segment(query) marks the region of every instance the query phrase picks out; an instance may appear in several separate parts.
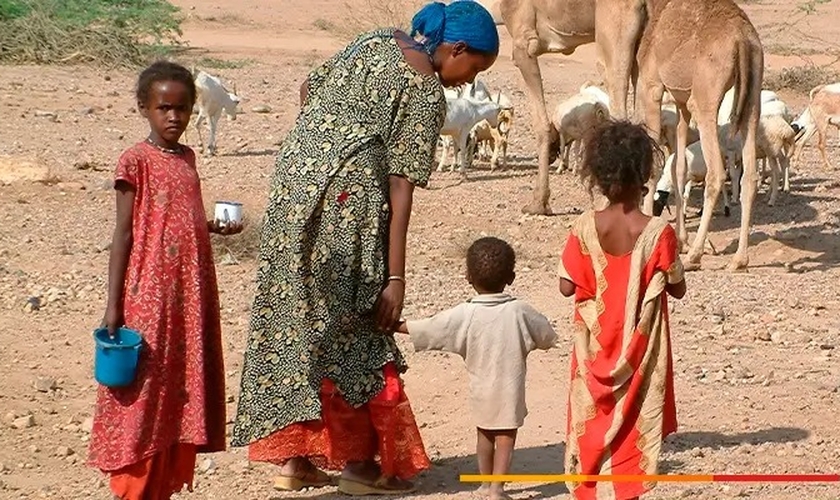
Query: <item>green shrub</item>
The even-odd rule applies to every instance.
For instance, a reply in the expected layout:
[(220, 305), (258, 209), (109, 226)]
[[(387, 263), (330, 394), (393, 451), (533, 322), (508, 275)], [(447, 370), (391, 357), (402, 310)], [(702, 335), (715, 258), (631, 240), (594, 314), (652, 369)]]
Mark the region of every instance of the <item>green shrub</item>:
[(7, 63), (61, 64), (82, 62), (110, 66), (138, 66), (167, 53), (177, 46), (181, 20), (178, 8), (163, 0), (0, 0), (0, 61)]

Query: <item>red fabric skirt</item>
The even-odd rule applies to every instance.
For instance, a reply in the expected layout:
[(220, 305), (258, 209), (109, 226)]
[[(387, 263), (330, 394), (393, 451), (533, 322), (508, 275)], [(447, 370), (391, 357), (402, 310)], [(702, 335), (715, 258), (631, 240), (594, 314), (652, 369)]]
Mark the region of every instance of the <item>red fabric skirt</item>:
[(110, 473), (110, 487), (113, 495), (121, 500), (169, 500), (173, 494), (180, 492), (185, 485), (190, 492), (192, 488), (197, 454), (195, 445), (178, 443), (150, 457), (116, 471)]
[(377, 460), (384, 475), (408, 479), (430, 466), (416, 421), (395, 366), (390, 363), (384, 366), (385, 388), (368, 403), (356, 409), (343, 400), (332, 380), (324, 379), (320, 391), (321, 419), (292, 424), (249, 446), (249, 459), (253, 461), (268, 462), (280, 465), (292, 458), (299, 457), (307, 458), (319, 468), (329, 470), (341, 470), (350, 462)]

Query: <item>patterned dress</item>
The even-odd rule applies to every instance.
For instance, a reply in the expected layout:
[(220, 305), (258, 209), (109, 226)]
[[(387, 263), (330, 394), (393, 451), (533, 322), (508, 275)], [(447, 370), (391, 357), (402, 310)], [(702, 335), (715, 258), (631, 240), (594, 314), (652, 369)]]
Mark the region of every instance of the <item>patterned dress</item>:
[[(566, 454), (566, 473), (585, 475), (656, 475), (662, 440), (677, 429), (666, 285), (681, 282), (685, 274), (678, 254), (675, 230), (661, 218), (652, 218), (639, 237), (632, 251), (620, 256), (609, 255), (600, 247), (593, 211), (588, 211), (574, 223), (562, 256), (560, 276), (575, 283), (574, 345), (571, 368)], [(576, 500), (623, 500), (634, 499), (653, 487), (654, 483), (613, 482), (567, 483)]]
[(166, 153), (143, 141), (124, 152), (118, 163), (115, 178), (134, 186), (133, 237), (125, 283), (124, 312), (126, 326), (140, 332), (144, 339), (135, 383), (124, 388), (99, 387), (88, 464), (104, 471), (114, 472), (168, 450), (179, 443), (196, 445), (198, 453), (223, 451), (225, 447), (225, 386), (218, 295), (211, 245), (194, 152), (189, 148), (181, 155)]
[(279, 154), (264, 219), (256, 291), (242, 375), (240, 400), (232, 436), (232, 446), (247, 446), (293, 424), (321, 419), (323, 394), (334, 389), (352, 409), (370, 403), (387, 386), (383, 367), (394, 365), (402, 373), (407, 367), (392, 337), (380, 333), (373, 322), (373, 307), (387, 279), (387, 241), (389, 217), (389, 175), (398, 175), (423, 188), (427, 184), (446, 110), (442, 86), (435, 75), (424, 75), (409, 66), (390, 29), (365, 33), (309, 75), (309, 93), (294, 128), (290, 131)]

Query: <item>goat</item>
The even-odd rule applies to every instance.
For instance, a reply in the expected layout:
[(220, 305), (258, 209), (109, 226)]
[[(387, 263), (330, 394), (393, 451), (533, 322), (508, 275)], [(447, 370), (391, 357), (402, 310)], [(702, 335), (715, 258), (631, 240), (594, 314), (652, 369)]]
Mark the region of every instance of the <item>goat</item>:
[[(465, 98), (447, 99), (447, 112), (445, 122), (441, 131), (441, 136), (451, 136), (455, 161), (451, 164), (451, 171), (455, 170), (455, 162), (461, 153), (460, 169), (461, 175), (466, 176), (466, 169), (473, 153), (472, 147), (468, 148), (471, 133), (474, 127), (483, 120), (487, 121), (492, 128), (497, 127), (501, 108), (495, 101), (481, 101)], [(448, 148), (444, 146), (437, 171), (442, 171), (444, 167)]]
[(840, 137), (840, 82), (826, 85), (820, 85), (812, 89), (809, 94), (809, 104), (802, 113), (793, 123), (798, 127), (793, 156), (797, 160), (804, 146), (816, 132), (818, 137), (818, 146), (825, 169), (832, 168), (827, 156), (825, 148), (826, 134), (829, 125), (833, 125), (839, 132)]
[(199, 148), (203, 151), (203, 142), (201, 134), (201, 126), (206, 118), (209, 122), (209, 135), (207, 149), (208, 155), (216, 155), (216, 134), (218, 121), (223, 111), (231, 120), (236, 120), (238, 105), (242, 99), (237, 95), (235, 87), (232, 93), (226, 89), (219, 78), (200, 71), (194, 72), (197, 95), (196, 104), (198, 108), (198, 116), (195, 121), (195, 125), (199, 138)]

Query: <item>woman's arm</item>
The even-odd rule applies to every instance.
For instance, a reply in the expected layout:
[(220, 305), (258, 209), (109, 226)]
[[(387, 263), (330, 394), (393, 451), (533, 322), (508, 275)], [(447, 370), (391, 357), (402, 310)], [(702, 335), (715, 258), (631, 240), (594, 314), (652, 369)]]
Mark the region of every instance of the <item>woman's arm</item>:
[(132, 233), (133, 217), (133, 206), (135, 195), (134, 189), (128, 184), (118, 180), (116, 188), (116, 222), (112, 240), (109, 261), (108, 299), (105, 318), (105, 325), (111, 334), (121, 326), (124, 320), (123, 315), (123, 302), (125, 278), (133, 239)]
[[(376, 307), (376, 323), (382, 331), (391, 332), (399, 320), (402, 313), (405, 291), (405, 261), (407, 232), (413, 198), (414, 185), (403, 177), (392, 174), (389, 178), (390, 217), (388, 236), (387, 265), (388, 281)], [(394, 276), (398, 279), (389, 279)]]
[(391, 217), (390, 221), (388, 251), (388, 275), (404, 277), (407, 233), (413, 199), (414, 185), (402, 176), (389, 175)]

